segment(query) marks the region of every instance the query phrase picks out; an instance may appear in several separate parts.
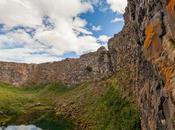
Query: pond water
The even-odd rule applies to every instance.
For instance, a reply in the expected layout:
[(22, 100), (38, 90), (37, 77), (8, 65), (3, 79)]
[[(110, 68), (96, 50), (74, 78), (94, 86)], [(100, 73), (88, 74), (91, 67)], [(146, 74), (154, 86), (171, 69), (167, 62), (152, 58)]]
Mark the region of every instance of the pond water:
[(28, 126), (24, 125), (17, 126), (13, 125), (15, 126), (9, 126), (5, 128), (6, 127), (0, 127), (0, 130), (42, 130), (42, 129), (37, 127), (33, 125), (26, 125)]
[(44, 118), (40, 118), (40, 120), (33, 121), (33, 123), (25, 125), (21, 124), (22, 125), (10, 125), (7, 127), (0, 126), (0, 130), (70, 130), (74, 129), (75, 125), (70, 120), (66, 119), (63, 117), (62, 116), (58, 117), (57, 118), (52, 116), (48, 117), (45, 116)]

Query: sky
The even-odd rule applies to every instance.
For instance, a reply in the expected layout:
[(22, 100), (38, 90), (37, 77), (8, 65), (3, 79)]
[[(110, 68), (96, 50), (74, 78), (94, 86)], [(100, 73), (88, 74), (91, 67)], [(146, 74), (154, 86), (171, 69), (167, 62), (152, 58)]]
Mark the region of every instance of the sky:
[(125, 8), (127, 4), (127, 0), (0, 0), (0, 61), (16, 62), (21, 63), (41, 63), (46, 62), (59, 61), (66, 58), (76, 58), (83, 54), (90, 52), (96, 51), (100, 46), (105, 46), (107, 49), (107, 41), (115, 34), (119, 32), (122, 28), (124, 24), (123, 15)]

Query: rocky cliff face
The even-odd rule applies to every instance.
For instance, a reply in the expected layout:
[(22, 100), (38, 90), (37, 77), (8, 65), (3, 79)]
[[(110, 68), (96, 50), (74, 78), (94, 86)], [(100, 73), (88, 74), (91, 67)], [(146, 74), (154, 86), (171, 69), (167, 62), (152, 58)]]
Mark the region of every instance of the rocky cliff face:
[(45, 83), (61, 81), (68, 84), (79, 84), (84, 82), (93, 81), (98, 81), (104, 78), (106, 78), (112, 75), (112, 69), (110, 57), (109, 52), (103, 47), (102, 47), (96, 52), (95, 52), (83, 55), (78, 59), (68, 59), (58, 62), (51, 63), (35, 64), (20, 64), (12, 63), (0, 62), (0, 79), (1, 81), (19, 86), (24, 85), (29, 85), (34, 84)]
[(109, 41), (109, 50), (111, 54), (114, 71), (116, 71), (116, 78), (119, 79), (122, 90), (124, 96), (130, 96), (134, 97), (140, 108), (142, 125), (142, 130), (174, 130), (175, 128), (175, 70), (174, 72), (175, 66), (174, 67), (175, 59), (175, 0), (128, 0), (128, 5), (126, 9), (125, 18), (125, 26), (122, 31)]
[(96, 52), (81, 56), (80, 59), (69, 59), (59, 62), (35, 65), (8, 63), (0, 62), (0, 80), (9, 83), (17, 85), (25, 85), (25, 84), (61, 81), (70, 84), (76, 84), (88, 81), (94, 81), (101, 80), (114, 74), (119, 82), (124, 96), (129, 96), (134, 98), (140, 109), (142, 130), (175, 130), (175, 65), (174, 67), (175, 59), (175, 0), (128, 0), (128, 4), (125, 15), (125, 25), (122, 31), (109, 41), (109, 52), (103, 48), (101, 48)]

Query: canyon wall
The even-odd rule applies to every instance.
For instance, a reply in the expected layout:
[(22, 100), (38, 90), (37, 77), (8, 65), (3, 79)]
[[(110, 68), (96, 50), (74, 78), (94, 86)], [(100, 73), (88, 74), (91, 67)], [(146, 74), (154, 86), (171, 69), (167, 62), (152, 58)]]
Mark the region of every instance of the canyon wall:
[(174, 67), (175, 59), (175, 0), (128, 0), (128, 5), (126, 9), (125, 18), (125, 25), (122, 31), (109, 41), (109, 49), (112, 59), (113, 68), (116, 73), (116, 77), (119, 82), (124, 96), (128, 96), (133, 97), (137, 103), (140, 109), (142, 130), (174, 130), (175, 128), (175, 70), (174, 72), (175, 66)]
[(36, 64), (21, 64), (5, 62), (0, 62), (0, 81), (3, 82), (8, 83), (19, 86), (44, 83), (56, 82), (61, 81), (65, 83), (73, 85), (78, 84), (80, 84), (84, 82), (93, 81), (98, 81), (104, 78), (106, 78), (112, 75), (113, 74), (109, 52), (103, 47), (101, 47), (95, 52), (83, 55), (78, 59), (67, 59), (62, 61), (50, 63)]

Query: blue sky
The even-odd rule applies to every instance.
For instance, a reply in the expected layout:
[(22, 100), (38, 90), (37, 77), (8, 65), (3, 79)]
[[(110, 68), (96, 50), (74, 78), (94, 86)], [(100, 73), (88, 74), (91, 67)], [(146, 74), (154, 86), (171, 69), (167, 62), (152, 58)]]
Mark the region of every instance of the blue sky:
[(102, 45), (107, 47), (107, 43), (108, 39), (121, 30), (124, 24), (123, 15), (125, 7), (127, 3), (126, 0), (72, 0), (75, 1), (71, 4), (69, 0), (24, 0), (1, 0), (0, 3), (0, 46), (0, 61), (20, 62), (29, 63), (39, 63), (46, 62), (57, 61), (61, 60), (65, 58), (77, 58), (82, 54), (94, 51), (98, 49)]
[(100, 11), (98, 7), (94, 7), (94, 13), (90, 12), (86, 13), (81, 15), (80, 17), (87, 20), (88, 22), (87, 26), (85, 26), (89, 29), (92, 29), (92, 26), (101, 26), (101, 30), (100, 31), (96, 31), (92, 30), (92, 31), (94, 35), (94, 36), (99, 37), (101, 35), (113, 36), (113, 35), (117, 33), (121, 30), (123, 26), (123, 22), (122, 20), (117, 22), (110, 22), (117, 17), (123, 19), (123, 15), (118, 13), (116, 13), (109, 9), (105, 11), (104, 12)]

